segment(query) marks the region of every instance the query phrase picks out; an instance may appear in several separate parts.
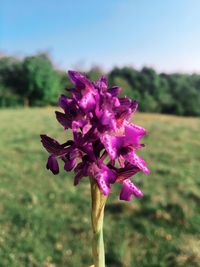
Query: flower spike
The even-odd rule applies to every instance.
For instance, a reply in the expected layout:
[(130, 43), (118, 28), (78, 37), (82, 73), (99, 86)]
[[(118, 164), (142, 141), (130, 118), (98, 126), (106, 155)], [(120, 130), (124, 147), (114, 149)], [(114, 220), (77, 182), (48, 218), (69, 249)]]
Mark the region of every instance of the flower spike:
[(131, 122), (131, 117), (136, 111), (139, 103), (126, 97), (117, 97), (122, 89), (116, 86), (109, 88), (106, 79), (103, 75), (95, 82), (90, 81), (85, 75), (75, 71), (69, 71), (68, 74), (71, 81), (75, 87), (67, 90), (71, 93), (71, 98), (61, 94), (58, 103), (63, 111), (56, 111), (56, 120), (63, 126), (65, 130), (71, 129), (73, 136), (73, 140), (69, 140), (62, 144), (46, 135), (41, 135), (41, 140), (42, 144), (49, 154), (49, 156), (46, 167), (51, 170), (53, 174), (58, 174), (59, 170), (58, 159), (64, 160), (64, 169), (68, 172), (74, 170), (75, 174), (74, 185), (77, 185), (83, 177), (89, 177), (96, 183), (99, 188), (101, 193), (106, 196), (110, 193), (113, 185), (117, 182), (122, 184), (120, 195), (121, 200), (130, 201), (133, 195), (141, 198), (143, 194), (139, 188), (131, 181), (131, 177), (141, 171), (148, 175), (150, 172), (146, 165), (145, 160), (136, 154), (136, 151), (144, 146), (140, 142), (143, 136), (147, 133), (144, 128)]

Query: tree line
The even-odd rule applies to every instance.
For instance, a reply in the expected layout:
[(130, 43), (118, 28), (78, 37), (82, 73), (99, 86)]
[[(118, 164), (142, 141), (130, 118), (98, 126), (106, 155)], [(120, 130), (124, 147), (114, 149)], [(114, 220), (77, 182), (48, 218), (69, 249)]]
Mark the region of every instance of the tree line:
[[(104, 73), (108, 78), (108, 82), (110, 86), (117, 85), (123, 88), (122, 95), (126, 95), (131, 98), (138, 99), (140, 110), (144, 112), (155, 112), (191, 116), (200, 116), (200, 74), (184, 74), (176, 73), (172, 74), (158, 73), (152, 68), (144, 67), (139, 71), (131, 67), (127, 67), (119, 68), (115, 67), (108, 73)], [(64, 71), (58, 70), (54, 67), (48, 55), (44, 53), (26, 57), (20, 60), (10, 56), (5, 56), (0, 58), (0, 107), (36, 106), (56, 105), (58, 97), (61, 93), (67, 93), (66, 89), (72, 86)], [(90, 79), (95, 80), (104, 72), (98, 67), (93, 67), (86, 73)]]

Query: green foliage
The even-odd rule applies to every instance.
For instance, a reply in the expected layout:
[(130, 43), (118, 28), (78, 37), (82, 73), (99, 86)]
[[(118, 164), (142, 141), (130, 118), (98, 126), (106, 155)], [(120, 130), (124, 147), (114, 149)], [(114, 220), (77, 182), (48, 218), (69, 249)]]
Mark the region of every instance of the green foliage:
[(20, 105), (21, 104), (22, 104), (21, 98), (14, 92), (12, 91), (14, 90), (8, 87), (3, 86), (5, 85), (0, 84), (0, 107), (15, 107)]
[(157, 110), (157, 106), (158, 104), (151, 94), (147, 92), (144, 92), (143, 97), (142, 95), (142, 100), (140, 104), (140, 109), (145, 112), (155, 112)]
[(22, 86), (22, 65), (20, 61), (12, 57), (2, 57), (4, 58), (0, 58), (0, 107), (4, 107), (21, 105), (22, 103), (22, 99), (19, 93), (18, 92), (19, 90)]
[[(108, 77), (109, 85), (117, 85), (123, 88), (121, 96), (125, 95), (139, 101), (139, 110), (146, 112), (154, 112), (165, 113), (189, 116), (200, 116), (200, 75), (196, 74), (189, 75), (185, 74), (173, 74), (157, 73), (153, 68), (145, 67), (139, 71), (131, 67), (124, 67), (122, 68), (114, 68), (108, 73), (103, 74)], [(0, 58), (0, 107), (19, 106), (24, 105), (39, 106), (43, 106), (57, 103), (58, 96), (63, 93), (68, 95), (67, 88), (71, 88), (72, 85), (67, 76), (66, 72), (54, 68), (48, 55), (43, 53), (28, 57), (21, 60), (11, 57), (4, 57)], [(93, 81), (97, 80), (103, 73), (102, 69), (98, 66), (94, 66), (85, 74)]]
[(57, 74), (53, 68), (52, 64), (48, 57), (44, 54), (38, 54), (40, 55), (25, 58), (23, 62), (24, 85), (22, 89), (21, 94), (29, 101), (30, 105), (36, 105), (55, 104), (58, 97), (60, 88), (59, 87), (59, 80)]
[[(92, 266), (91, 243), (90, 200), (90, 190), (88, 178), (83, 178), (79, 186), (73, 187), (73, 173), (67, 174), (61, 167), (61, 173), (57, 176), (53, 176), (45, 167), (47, 156), (39, 141), (39, 133), (48, 133), (62, 142), (70, 137), (55, 120), (52, 108), (39, 108), (29, 109), (13, 110), (0, 110), (0, 151), (1, 157), (0, 178), (0, 267), (43, 267), (48, 263), (61, 267), (68, 266), (73, 267)], [(140, 186), (145, 195), (142, 199), (133, 198), (130, 203), (120, 202), (118, 198), (120, 184), (115, 185), (108, 199), (105, 212), (104, 234), (106, 250), (106, 259), (108, 267), (167, 267), (171, 266), (182, 267), (198, 267), (200, 257), (199, 250), (200, 230), (199, 232), (200, 218), (199, 194), (200, 186), (199, 178), (200, 168), (199, 162), (200, 140), (200, 119), (151, 114), (137, 114), (134, 118), (134, 122), (148, 129), (149, 134), (144, 142), (148, 148), (140, 153), (146, 160), (151, 171), (150, 175), (146, 176), (140, 173), (133, 177), (133, 181)]]
[(55, 104), (59, 95), (60, 91), (60, 86), (62, 85), (61, 78), (58, 74), (54, 69), (52, 64), (50, 60), (46, 54), (39, 54), (35, 56), (27, 57), (22, 61), (9, 57), (4, 57), (0, 59), (0, 83), (1, 87), (5, 93), (1, 93), (0, 98), (0, 106), (23, 105), (21, 104), (27, 105), (38, 106), (50, 104)]
[(135, 98), (139, 101), (140, 105), (139, 107), (141, 111), (148, 112), (154, 112), (167, 113), (181, 115), (191, 115), (200, 116), (200, 75), (172, 74), (168, 75), (163, 73), (159, 74), (157, 73), (151, 68), (144, 67), (141, 71), (137, 71), (130, 67), (125, 67), (120, 69), (115, 67), (109, 74), (109, 81), (111, 85), (117, 85), (117, 82), (124, 84), (126, 89), (124, 91), (126, 95), (126, 90), (128, 90), (128, 96), (134, 98)]

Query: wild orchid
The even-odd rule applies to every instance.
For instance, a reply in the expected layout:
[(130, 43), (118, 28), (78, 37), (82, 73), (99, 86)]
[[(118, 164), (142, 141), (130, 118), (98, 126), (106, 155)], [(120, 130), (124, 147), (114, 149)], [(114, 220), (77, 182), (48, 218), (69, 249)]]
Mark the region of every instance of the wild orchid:
[(46, 135), (41, 135), (41, 141), (49, 156), (46, 167), (51, 170), (53, 174), (59, 174), (59, 168), (58, 160), (61, 159), (64, 163), (64, 169), (68, 172), (74, 171), (75, 175), (74, 180), (74, 185), (78, 185), (83, 177), (89, 177), (91, 185), (93, 242), (92, 242), (94, 265), (96, 267), (105, 267), (105, 262), (103, 236), (103, 223), (104, 209), (107, 197), (115, 183), (122, 183), (119, 199), (127, 201), (132, 200), (132, 196), (142, 197), (144, 193), (131, 181), (131, 177), (141, 171), (148, 175), (149, 171), (144, 160), (135, 152), (145, 146), (139, 142), (146, 133), (145, 129), (131, 122), (131, 116), (136, 112), (138, 105), (137, 100), (132, 100), (126, 97), (118, 97), (122, 88), (115, 86), (108, 89), (107, 80), (103, 76), (93, 84), (86, 76), (74, 71), (68, 71), (69, 77), (75, 88), (69, 90), (71, 97), (61, 95), (58, 102), (63, 112), (56, 111), (56, 117), (59, 123), (63, 126), (65, 130), (71, 129), (73, 134), (73, 140), (68, 140), (62, 144)]

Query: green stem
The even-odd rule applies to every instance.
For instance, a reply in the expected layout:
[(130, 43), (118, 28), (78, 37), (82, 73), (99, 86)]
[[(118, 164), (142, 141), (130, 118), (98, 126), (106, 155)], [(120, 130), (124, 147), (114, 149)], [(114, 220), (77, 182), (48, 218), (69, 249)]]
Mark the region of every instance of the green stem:
[(103, 231), (103, 227), (104, 209), (107, 198), (107, 196), (105, 196), (101, 193), (97, 184), (95, 180), (91, 178), (90, 180), (91, 184), (91, 189), (92, 209), (91, 216), (93, 233), (92, 248), (94, 264), (95, 267), (105, 267), (105, 254), (104, 250)]

